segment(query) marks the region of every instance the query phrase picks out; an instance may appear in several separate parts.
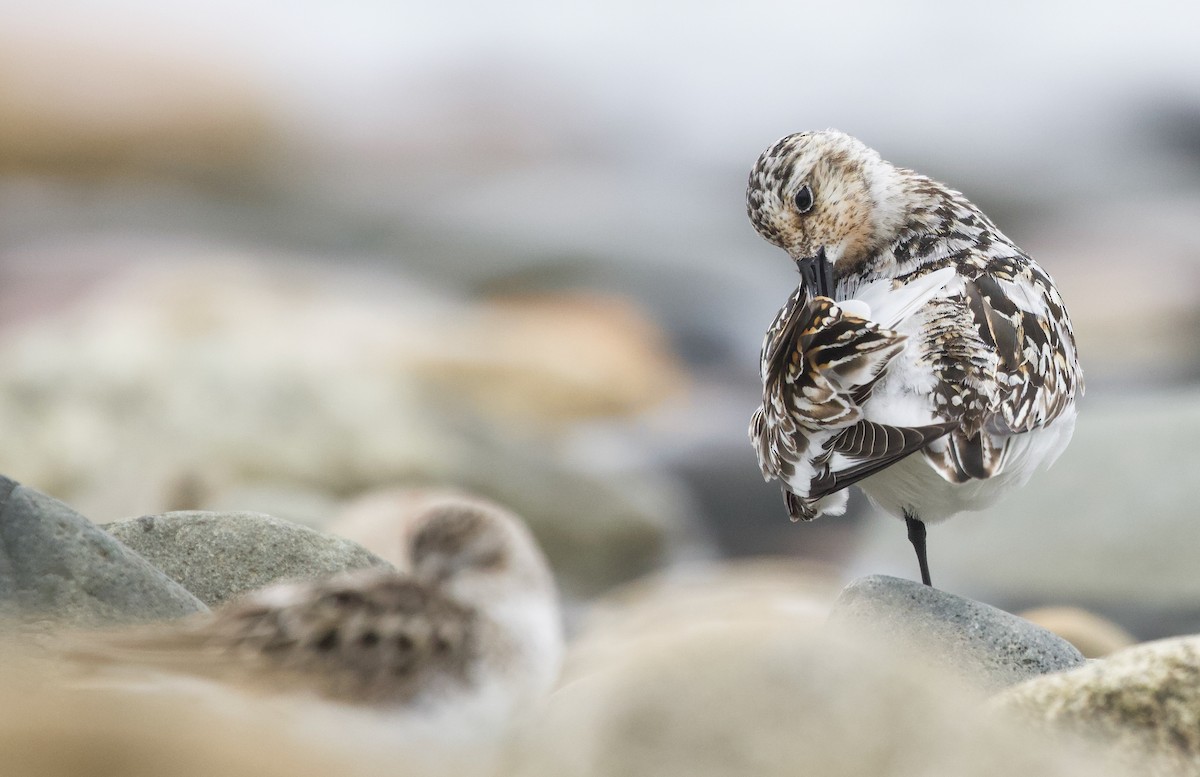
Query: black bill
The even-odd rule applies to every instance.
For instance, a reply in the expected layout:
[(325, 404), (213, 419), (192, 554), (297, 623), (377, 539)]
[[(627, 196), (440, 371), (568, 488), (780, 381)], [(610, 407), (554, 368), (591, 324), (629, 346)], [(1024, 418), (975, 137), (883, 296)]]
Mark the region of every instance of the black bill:
[(805, 284), (814, 296), (833, 298), (834, 286), (831, 263), (827, 260), (824, 247), (821, 247), (815, 255), (796, 260), (797, 267)]

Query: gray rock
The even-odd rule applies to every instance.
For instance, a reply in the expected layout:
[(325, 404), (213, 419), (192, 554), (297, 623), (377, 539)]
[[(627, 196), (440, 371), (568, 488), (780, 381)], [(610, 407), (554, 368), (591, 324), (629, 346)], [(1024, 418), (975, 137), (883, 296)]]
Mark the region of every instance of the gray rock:
[(1082, 735), (1110, 752), (1113, 759), (1140, 766), (1143, 774), (1200, 774), (1200, 636), (1189, 636), (1136, 645), (1069, 672), (1037, 678), (1008, 689), (993, 700), (995, 709), (1014, 715), (1043, 731), (1048, 727), (1064, 733)]
[(14, 615), (61, 619), (92, 625), (116, 621), (134, 621), (175, 618), (207, 610), (203, 603), (144, 559), (58, 500), (0, 476), (0, 608)]
[[(984, 512), (964, 514), (929, 528), (928, 541), (933, 580), (941, 587), (1015, 611), (1048, 604), (1078, 606), (1103, 615), (1143, 638), (1200, 631), (1200, 575), (1196, 574), (1196, 548), (1200, 546), (1200, 521), (1196, 520), (1197, 508), (1195, 440), (1200, 436), (1200, 392), (1191, 391), (1096, 398), (1090, 394), (1080, 413), (1072, 443), (1055, 465)], [(917, 567), (901, 521), (872, 516), (850, 570), (853, 575), (877, 573), (908, 575)]]
[(985, 604), (941, 591), (913, 581), (884, 576), (871, 576), (854, 581), (845, 588), (834, 605), (830, 620), (832, 626), (869, 634), (873, 638), (904, 646), (936, 668), (953, 672), (965, 683), (984, 690), (995, 691), (1033, 677), (1078, 666), (1085, 662), (1083, 656), (1074, 646), (1050, 632), (1016, 616)]
[(322, 534), (312, 529), (259, 513), (182, 511), (106, 524), (105, 529), (149, 560), (211, 607), (239, 594), (283, 579), (314, 579), (347, 570), (371, 566), (392, 566), (351, 541)]

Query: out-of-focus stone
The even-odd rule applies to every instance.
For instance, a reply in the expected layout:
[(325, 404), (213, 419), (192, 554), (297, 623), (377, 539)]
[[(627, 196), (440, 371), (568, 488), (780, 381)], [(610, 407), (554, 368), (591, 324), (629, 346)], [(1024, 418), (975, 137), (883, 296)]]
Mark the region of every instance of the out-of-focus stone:
[(678, 622), (635, 641), (624, 651), (612, 651), (558, 690), (542, 715), (528, 726), (528, 739), (514, 757), (513, 774), (519, 777), (588, 777), (606, 775), (669, 777), (750, 774), (765, 777), (806, 774), (834, 777), (925, 777), (929, 775), (1061, 777), (1119, 773), (1075, 751), (1057, 751), (981, 715), (979, 697), (910, 659), (905, 649), (832, 639), (802, 616), (797, 620), (784, 616), (773, 620), (694, 623)]
[(1200, 771), (1200, 637), (1188, 636), (1137, 645), (1069, 672), (1034, 679), (1000, 693), (992, 704), (999, 710), (1020, 718), (1042, 732), (1049, 728), (1090, 740), (1097, 749), (1137, 768), (1138, 773), (1150, 775), (1191, 775)]
[(910, 580), (881, 576), (857, 579), (844, 589), (834, 606), (830, 623), (888, 646), (901, 646), (929, 667), (956, 676), (961, 682), (985, 691), (995, 691), (1032, 677), (1081, 665), (1085, 659), (1075, 647), (1045, 629), (994, 607), (955, 595)]
[[(486, 395), (515, 396), (557, 370), (569, 375), (579, 357), (557, 340), (535, 359), (518, 353), (521, 333), (570, 312), (557, 303), (512, 315), (481, 312), (475, 306), (381, 277), (337, 274), (289, 266), (285, 274), (266, 267), (213, 263), (146, 270), (128, 275), (89, 302), (33, 327), (0, 345), (0, 424), (0, 471), (7, 469), (105, 520), (182, 508), (239, 508), (238, 495), (253, 493), (256, 510), (298, 510), (312, 523), (313, 496), (341, 500), (377, 488), (401, 485), (460, 488), (493, 499), (526, 518), (562, 578), (565, 593), (586, 596), (670, 562), (680, 547), (704, 542), (694, 524), (684, 488), (651, 460), (613, 461), (573, 446), (563, 414), (627, 413), (654, 400), (658, 379), (646, 379), (636, 398), (602, 398), (607, 389), (591, 371), (574, 400), (554, 400), (546, 424), (517, 420), (509, 406), (484, 407)], [(454, 359), (465, 359), (466, 321), (477, 344), (504, 342), (510, 367), (501, 368), (487, 346), (475, 348), (490, 382), (484, 392), (464, 372), (456, 389), (444, 367), (449, 341)], [(656, 353), (632, 322), (627, 337), (610, 325), (612, 339), (630, 341), (611, 366)], [(599, 313), (584, 315), (582, 329), (599, 335), (605, 315), (621, 319), (621, 304), (595, 304)], [(569, 394), (574, 384), (551, 377), (546, 384)], [(307, 496), (301, 504), (287, 496), (290, 487)], [(673, 373), (671, 367), (648, 367), (646, 374)]]
[(10, 32), (0, 37), (0, 116), (0, 172), (51, 172), (89, 178), (121, 172), (148, 171), (209, 175), (218, 170), (241, 175), (261, 160), (275, 133), (266, 99), (238, 69), (216, 66), (213, 61), (192, 61), (179, 51), (163, 49), (153, 52), (126, 45), (76, 41), (66, 46), (62, 40)]
[(210, 606), (215, 606), (237, 595), (281, 580), (318, 578), (357, 568), (389, 565), (354, 542), (320, 533), (312, 529), (258, 513), (182, 511), (112, 523), (104, 527), (108, 532), (139, 553)]
[[(312, 696), (268, 694), (236, 683), (188, 681), (136, 665), (136, 650), (108, 665), (82, 653), (59, 654), (62, 641), (104, 636), (85, 632), (48, 639), (36, 652), (25, 645), (0, 642), (0, 695), (8, 702), (0, 708), (0, 749), (4, 754), (4, 773), (13, 777), (205, 777), (395, 777), (399, 763), (405, 777), (495, 777), (498, 773), (496, 745), (453, 736), (434, 722), (322, 702)], [(72, 673), (73, 682), (63, 682), (64, 670)]]
[(782, 620), (818, 628), (825, 622), (841, 586), (835, 570), (809, 560), (765, 558), (693, 564), (636, 580), (610, 592), (590, 604), (580, 626), (580, 637), (574, 641), (569, 656), (571, 662), (564, 673), (568, 681), (602, 662), (603, 655), (629, 650), (641, 639), (655, 640), (660, 633), (683, 629), (740, 624), (750, 626)]
[(136, 621), (175, 618), (207, 610), (203, 603), (158, 569), (58, 500), (0, 476), (0, 609), (13, 615), (71, 621), (94, 625), (107, 622)]
[(493, 300), (464, 317), (447, 323), (442, 347), (416, 365), (417, 373), (438, 387), (464, 395), (484, 414), (500, 414), (522, 423), (560, 422), (592, 417), (620, 416), (645, 410), (682, 389), (684, 382), (682, 367), (668, 350), (663, 332), (630, 302), (601, 294), (563, 293), (504, 297)]
[[(1200, 631), (1200, 576), (1195, 573), (1194, 547), (1200, 547), (1200, 521), (1196, 521), (1195, 441), (1200, 434), (1200, 394), (1190, 390), (1094, 398), (1090, 395), (1081, 407), (1073, 441), (1050, 471), (1036, 474), (1030, 483), (981, 513), (967, 513), (929, 528), (928, 545), (934, 581), (941, 587), (1015, 611), (1048, 604), (1079, 606), (1107, 617), (1136, 634), (1150, 637)], [(911, 547), (904, 539), (903, 523), (880, 516), (867, 522), (860, 550), (851, 565), (852, 574), (911, 574), (914, 567)]]
[(1019, 616), (1056, 634), (1071, 643), (1087, 658), (1100, 658), (1135, 644), (1137, 640), (1125, 630), (1111, 621), (1080, 608), (1072, 607), (1043, 607), (1020, 612)]

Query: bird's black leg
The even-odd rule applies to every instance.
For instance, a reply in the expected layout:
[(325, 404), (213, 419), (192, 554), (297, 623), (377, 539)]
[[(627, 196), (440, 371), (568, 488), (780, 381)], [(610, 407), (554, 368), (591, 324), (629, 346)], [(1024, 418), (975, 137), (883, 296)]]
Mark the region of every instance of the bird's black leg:
[(916, 517), (906, 511), (905, 516), (909, 540), (915, 549), (921, 573), (922, 581), (925, 585), (932, 587), (926, 551), (926, 525)]

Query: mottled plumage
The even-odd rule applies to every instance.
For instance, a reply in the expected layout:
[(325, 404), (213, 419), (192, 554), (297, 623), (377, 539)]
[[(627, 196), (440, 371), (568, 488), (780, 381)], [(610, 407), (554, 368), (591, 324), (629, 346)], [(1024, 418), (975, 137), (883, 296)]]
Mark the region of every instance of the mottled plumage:
[(530, 534), (517, 517), (486, 501), (456, 497), (423, 499), (420, 511), (397, 520), (384, 550), (398, 569), (362, 569), (319, 580), (280, 583), (249, 594), (218, 609), (211, 616), (110, 637), (94, 635), (76, 656), (100, 660), (104, 664), (156, 668), (169, 674), (201, 678), (278, 693), (297, 693), (366, 708), (397, 711), (412, 715), (506, 725), (516, 712), (548, 692), (558, 670), (562, 647), (557, 598), (548, 565)]
[[(883, 509), (909, 520), (910, 532), (921, 531), (919, 555), (923, 555), (923, 522), (942, 520), (962, 510), (981, 509), (1055, 459), (1069, 441), (1083, 384), (1069, 317), (1051, 278), (963, 195), (912, 171), (891, 165), (854, 138), (833, 130), (786, 136), (761, 155), (750, 176), (747, 198), (749, 218), (763, 237), (788, 251), (805, 276), (766, 334), (762, 354), (763, 403), (752, 419), (750, 431), (765, 478), (781, 478), (790, 515), (805, 520), (845, 510), (845, 487), (856, 482)], [(820, 288), (813, 266), (827, 263), (831, 288)]]

